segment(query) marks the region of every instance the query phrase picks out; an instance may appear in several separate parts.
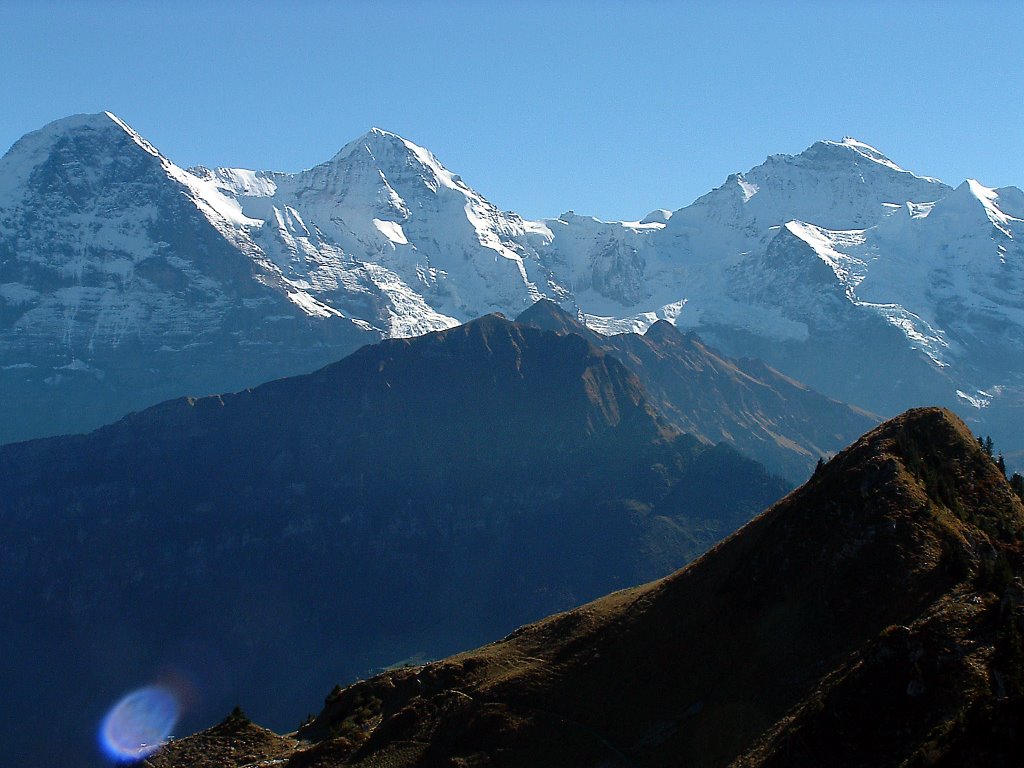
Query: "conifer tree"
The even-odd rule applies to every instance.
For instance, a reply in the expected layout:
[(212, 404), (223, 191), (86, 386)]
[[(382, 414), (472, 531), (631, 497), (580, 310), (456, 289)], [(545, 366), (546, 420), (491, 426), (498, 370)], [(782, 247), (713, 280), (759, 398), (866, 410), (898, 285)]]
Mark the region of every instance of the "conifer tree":
[(1015, 472), (1010, 479), (1010, 486), (1022, 501), (1024, 501), (1024, 478), (1020, 474)]

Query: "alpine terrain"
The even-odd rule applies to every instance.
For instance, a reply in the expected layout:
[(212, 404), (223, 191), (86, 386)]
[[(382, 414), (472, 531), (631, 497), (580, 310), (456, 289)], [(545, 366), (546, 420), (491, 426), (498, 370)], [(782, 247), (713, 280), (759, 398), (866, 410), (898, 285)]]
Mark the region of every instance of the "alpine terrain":
[(232, 394), (171, 400), (86, 435), (35, 440), (0, 447), (0, 631), (3, 641), (0, 759), (7, 764), (87, 764), (102, 713), (125, 692), (153, 680), (174, 681), (186, 715), (180, 727), (198, 729), (241, 700), (264, 722), (284, 729), (298, 711), (312, 709), (324, 680), (349, 681), (405, 659), (435, 658), (500, 637), (520, 624), (668, 573), (697, 556), (786, 492), (790, 486), (729, 447), (681, 434), (659, 415), (636, 376), (611, 355), (577, 335), (560, 335), (490, 315), (463, 326), (369, 346), (319, 371)]
[(330, 693), (321, 711), (285, 737), (266, 731), (238, 712), (210, 730), (168, 744), (149, 760), (157, 768), (203, 768), (266, 764), (328, 768), (344, 766), (730, 766), (748, 768), (775, 766), (1011, 766), (1019, 763), (1024, 690), (1024, 584), (1021, 579), (1024, 505), (960, 419), (941, 409), (919, 409), (879, 426), (828, 463), (812, 479), (684, 570), (648, 585), (623, 591), (520, 629), (498, 642), (430, 664), (391, 671)]
[(641, 379), (651, 401), (667, 421), (682, 432), (705, 439), (709, 444), (727, 443), (795, 483), (804, 481), (821, 458), (835, 453), (879, 422), (875, 416), (825, 397), (754, 359), (733, 360), (706, 345), (692, 332), (684, 332), (662, 319), (651, 325), (643, 335), (630, 332), (604, 336), (593, 331), (550, 300), (542, 299), (518, 316), (517, 322), (553, 331), (580, 335), (620, 360)]
[(876, 149), (854, 139), (818, 142), (798, 155), (774, 155), (674, 213), (660, 209), (634, 222), (605, 222), (571, 212), (538, 222), (499, 210), (425, 149), (387, 131), (373, 129), (315, 168), (300, 173), (177, 167), (117, 117), (103, 113), (62, 119), (20, 139), (0, 161), (0, 382), (8, 396), (0, 408), (0, 442), (91, 428), (169, 396), (211, 394), (315, 369), (371, 341), (444, 329), (494, 311), (514, 318), (540, 298), (552, 299), (599, 333), (640, 331), (663, 319), (733, 357), (755, 358), (831, 397), (883, 415), (925, 403), (947, 404), (1009, 451), (1024, 450), (1024, 304), (1022, 297), (1024, 192), (1015, 187), (992, 189), (970, 179), (954, 187), (903, 169)]

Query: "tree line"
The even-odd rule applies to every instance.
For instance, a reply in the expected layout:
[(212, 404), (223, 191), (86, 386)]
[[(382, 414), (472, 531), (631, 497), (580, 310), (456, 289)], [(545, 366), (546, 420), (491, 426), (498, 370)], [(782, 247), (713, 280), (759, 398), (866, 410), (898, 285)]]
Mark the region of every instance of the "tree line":
[(1001, 452), (996, 455), (994, 453), (994, 444), (992, 438), (988, 436), (983, 437), (979, 435), (977, 438), (979, 445), (988, 457), (992, 459), (1008, 481), (1012, 489), (1023, 502), (1024, 500), (1024, 478), (1019, 472), (1014, 472), (1011, 476), (1007, 476), (1007, 470), (1004, 458)]

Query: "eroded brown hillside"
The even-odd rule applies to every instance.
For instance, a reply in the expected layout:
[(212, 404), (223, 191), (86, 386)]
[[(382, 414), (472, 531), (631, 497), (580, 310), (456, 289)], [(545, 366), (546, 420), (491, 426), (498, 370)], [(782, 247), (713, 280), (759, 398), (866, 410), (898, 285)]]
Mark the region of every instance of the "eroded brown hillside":
[[(1024, 693), (1021, 550), (1024, 510), (995, 465), (956, 416), (939, 409), (917, 409), (885, 423), (844, 451), (801, 487), (693, 564), (668, 578), (619, 593), (523, 628), (500, 642), (426, 666), (394, 671), (330, 694), (321, 713), (290, 739), (273, 742), (290, 766), (629, 766), (1010, 765), (1023, 742), (1017, 731)], [(227, 728), (251, 728), (238, 720), (172, 744), (150, 761), (157, 766), (241, 766), (203, 746)]]

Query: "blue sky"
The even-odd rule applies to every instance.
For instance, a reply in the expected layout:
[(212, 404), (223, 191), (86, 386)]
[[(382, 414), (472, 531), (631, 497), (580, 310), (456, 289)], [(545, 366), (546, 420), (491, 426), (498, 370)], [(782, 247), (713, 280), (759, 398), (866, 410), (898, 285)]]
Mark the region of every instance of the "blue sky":
[(1024, 8), (1020, 2), (769, 2), (697, 3), (675, 2), (256, 2), (8, 2), (0, 7), (0, 152), (25, 133), (64, 115), (108, 109), (118, 114), (179, 165), (226, 165), (294, 171), (317, 164), (372, 126), (387, 128), (431, 149), (443, 163), (499, 206), (530, 217), (555, 216), (568, 209), (608, 219), (637, 218), (657, 207), (675, 209), (773, 153), (797, 153), (817, 139), (852, 135), (879, 148), (904, 167), (954, 184), (973, 176), (988, 186), (1024, 185), (1024, 69), (1018, 60)]

